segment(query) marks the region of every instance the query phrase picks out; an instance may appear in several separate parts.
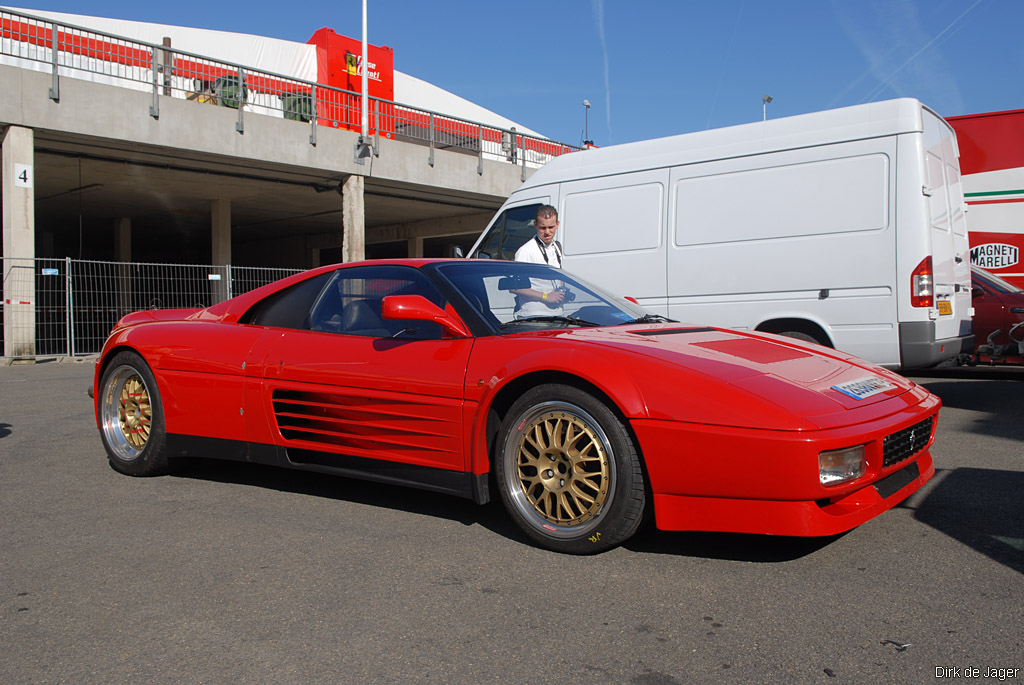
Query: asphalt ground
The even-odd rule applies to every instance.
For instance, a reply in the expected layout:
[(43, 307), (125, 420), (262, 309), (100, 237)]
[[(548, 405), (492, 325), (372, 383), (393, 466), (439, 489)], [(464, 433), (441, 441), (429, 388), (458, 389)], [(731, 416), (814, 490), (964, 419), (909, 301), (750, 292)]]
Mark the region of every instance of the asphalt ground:
[(562, 556), (531, 547), (496, 505), (478, 506), (468, 501), (409, 489), (234, 463), (184, 462), (172, 476), (138, 479), (109, 469), (86, 393), (94, 369), (91, 363), (49, 363), (0, 369), (0, 683), (366, 683), (689, 683), (693, 682), (816, 683), (1014, 682), (1024, 677), (1024, 370), (956, 369), (912, 377), (944, 399), (934, 454), (939, 471), (933, 481), (902, 505), (842, 536), (820, 539), (645, 531), (619, 549), (593, 557)]

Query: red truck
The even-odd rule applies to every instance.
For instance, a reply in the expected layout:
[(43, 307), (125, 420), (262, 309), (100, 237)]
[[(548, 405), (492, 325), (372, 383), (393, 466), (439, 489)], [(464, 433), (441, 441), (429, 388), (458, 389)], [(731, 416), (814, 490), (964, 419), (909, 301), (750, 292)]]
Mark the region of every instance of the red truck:
[(967, 363), (1024, 363), (1024, 263), (1020, 260), (1024, 245), (1024, 109), (947, 117), (957, 134), (965, 200), (968, 207), (966, 218), (971, 248), (973, 325), (978, 347)]

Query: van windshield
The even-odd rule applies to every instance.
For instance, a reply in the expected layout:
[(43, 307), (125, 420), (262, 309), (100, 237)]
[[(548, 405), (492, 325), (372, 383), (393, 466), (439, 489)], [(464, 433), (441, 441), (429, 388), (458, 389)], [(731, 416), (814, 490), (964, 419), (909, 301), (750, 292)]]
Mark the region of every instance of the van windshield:
[(535, 203), (510, 208), (505, 211), (495, 220), (475, 251), (470, 256), (471, 258), (513, 260), (516, 252), (520, 246), (537, 234), (534, 223), (537, 210), (542, 204)]

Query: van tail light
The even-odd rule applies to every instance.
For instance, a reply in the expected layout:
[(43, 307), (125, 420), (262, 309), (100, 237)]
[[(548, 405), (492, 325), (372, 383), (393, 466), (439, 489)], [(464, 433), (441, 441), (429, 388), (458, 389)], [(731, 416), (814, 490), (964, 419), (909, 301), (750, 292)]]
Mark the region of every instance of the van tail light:
[(912, 273), (911, 278), (911, 305), (914, 307), (930, 307), (934, 306), (934, 284), (932, 262), (931, 255), (922, 260)]

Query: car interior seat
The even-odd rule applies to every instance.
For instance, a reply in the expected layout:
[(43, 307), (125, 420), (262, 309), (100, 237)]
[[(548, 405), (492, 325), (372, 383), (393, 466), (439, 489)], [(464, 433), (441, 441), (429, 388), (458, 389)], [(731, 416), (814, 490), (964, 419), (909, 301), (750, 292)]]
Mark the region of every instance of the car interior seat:
[(366, 300), (355, 300), (345, 305), (342, 315), (341, 329), (343, 333), (375, 337), (388, 337), (390, 333), (380, 315), (380, 302), (376, 301), (376, 309)]

